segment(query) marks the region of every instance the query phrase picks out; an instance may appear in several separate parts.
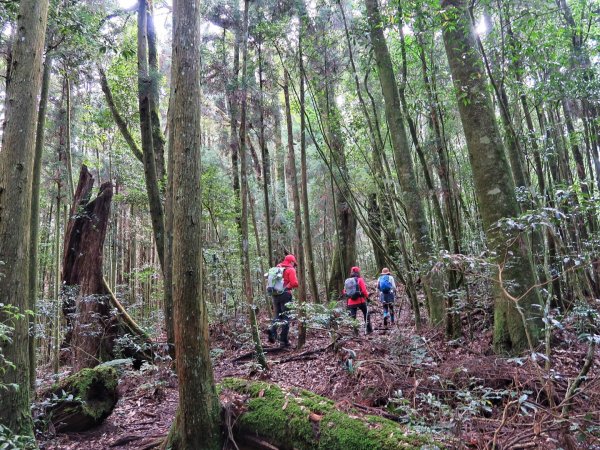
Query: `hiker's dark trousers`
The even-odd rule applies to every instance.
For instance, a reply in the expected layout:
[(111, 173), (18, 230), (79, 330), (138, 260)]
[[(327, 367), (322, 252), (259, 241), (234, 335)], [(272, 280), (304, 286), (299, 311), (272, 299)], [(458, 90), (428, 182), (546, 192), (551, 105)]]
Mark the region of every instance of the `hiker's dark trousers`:
[(356, 319), (358, 309), (362, 311), (367, 328), (367, 333), (372, 331), (370, 316), (366, 302), (360, 304), (348, 306), (349, 312), (352, 319)]
[(278, 296), (273, 296), (274, 316), (269, 332), (269, 333), (273, 338), (277, 338), (277, 326), (281, 324), (281, 332), (279, 338), (280, 342), (286, 343), (288, 342), (289, 324), (289, 317), (287, 313), (287, 308), (286, 304), (292, 301), (292, 295), (290, 291), (285, 291), (284, 293)]

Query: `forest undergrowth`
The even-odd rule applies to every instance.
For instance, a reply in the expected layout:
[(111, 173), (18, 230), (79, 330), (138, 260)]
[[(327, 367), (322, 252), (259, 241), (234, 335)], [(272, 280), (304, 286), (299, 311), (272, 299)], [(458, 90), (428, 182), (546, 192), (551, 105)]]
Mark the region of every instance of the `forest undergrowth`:
[[(309, 325), (306, 345), (301, 349), (283, 349), (265, 344), (269, 370), (263, 371), (253, 358), (253, 346), (245, 317), (211, 325), (211, 351), (217, 383), (228, 376), (272, 382), (283, 388), (303, 388), (334, 400), (339, 410), (357, 415), (378, 415), (410, 426), (417, 431), (431, 435), (448, 448), (499, 449), (592, 449), (600, 447), (600, 378), (594, 369), (590, 370), (576, 395), (567, 414), (564, 409), (567, 390), (580, 373), (589, 348), (578, 340), (577, 323), (566, 321), (552, 333), (552, 350), (548, 367), (541, 354), (536, 353), (534, 358), (503, 358), (491, 353), (490, 311), (483, 308), (475, 310), (464, 327), (473, 338), (448, 341), (441, 330), (423, 326), (417, 331), (408, 302), (403, 295), (396, 325), (384, 328), (381, 305), (370, 303), (374, 332), (366, 336), (363, 325), (356, 336), (351, 326), (343, 326), (336, 331), (337, 343), (333, 344), (331, 329)], [(120, 398), (114, 411), (101, 426), (86, 432), (53, 435), (52, 430), (39, 441), (42, 449), (126, 449), (155, 449), (168, 432), (178, 405), (177, 380), (167, 358), (152, 365), (145, 365), (138, 371), (128, 368), (123, 371), (119, 387)], [(261, 329), (266, 329), (269, 319), (264, 310), (260, 316)], [(291, 328), (292, 345), (296, 342), (297, 324), (295, 320)]]

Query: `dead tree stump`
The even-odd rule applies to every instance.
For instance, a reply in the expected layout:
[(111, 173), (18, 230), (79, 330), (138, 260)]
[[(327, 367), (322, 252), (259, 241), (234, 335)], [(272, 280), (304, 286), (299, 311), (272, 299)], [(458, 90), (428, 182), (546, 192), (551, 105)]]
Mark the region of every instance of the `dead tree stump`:
[[(91, 201), (91, 197), (94, 179), (84, 164), (81, 170), (68, 224), (66, 229), (62, 277), (63, 287), (63, 312), (67, 323), (66, 346), (70, 348), (70, 357), (74, 370), (95, 366), (101, 362), (115, 358), (115, 341), (125, 334), (140, 337), (148, 343), (148, 339), (139, 328), (131, 324), (131, 318), (123, 319), (124, 311), (106, 285), (102, 274), (103, 260), (103, 248), (110, 215), (110, 209), (113, 192), (111, 182), (101, 184), (98, 195)], [(139, 341), (124, 353), (128, 356), (144, 359)]]

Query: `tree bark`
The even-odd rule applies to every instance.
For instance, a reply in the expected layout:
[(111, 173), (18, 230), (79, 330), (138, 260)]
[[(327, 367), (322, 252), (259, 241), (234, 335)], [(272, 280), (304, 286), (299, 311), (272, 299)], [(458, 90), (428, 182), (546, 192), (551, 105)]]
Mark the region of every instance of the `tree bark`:
[[(5, 107), (4, 130), (0, 155), (0, 260), (4, 263), (0, 280), (0, 298), (23, 313), (30, 308), (29, 285), (31, 198), (35, 151), (36, 117), (41, 84), (44, 41), (47, 22), (48, 0), (22, 0), (20, 3), (10, 66), (10, 81), (7, 86)], [(4, 384), (18, 383), (19, 389), (10, 388), (0, 396), (0, 422), (17, 434), (33, 436), (33, 431), (30, 408), (30, 361), (28, 339), (28, 319), (10, 321), (14, 329), (11, 342), (2, 343), (2, 352), (7, 361), (11, 361), (15, 365), (7, 367), (0, 380)], [(0, 312), (0, 322), (5, 322), (6, 316)]]
[[(535, 285), (535, 277), (529, 253), (529, 247), (523, 236), (507, 237), (496, 225), (501, 218), (513, 217), (519, 214), (519, 208), (516, 200), (514, 184), (502, 142), (488, 94), (481, 60), (476, 50), (476, 44), (465, 0), (442, 0), (442, 6), (449, 14), (443, 30), (444, 42), (455, 87), (460, 115), (464, 130), (474, 179), (478, 204), (489, 248), (497, 252), (494, 297), (495, 301), (494, 344), (498, 352), (517, 353), (536, 344), (541, 328), (540, 310), (535, 308), (542, 303)], [(524, 313), (524, 321), (520, 312)]]
[(202, 71), (200, 59), (201, 39), (201, 2), (197, 0), (175, 0), (173, 4), (173, 28), (171, 109), (172, 119), (171, 123), (173, 164), (173, 242), (172, 253), (176, 367), (178, 375), (180, 404), (175, 421), (164, 444), (164, 448), (183, 449), (221, 449), (220, 408), (216, 392), (210, 355), (208, 313), (202, 291), (202, 244), (201, 149), (201, 93), (200, 86)]

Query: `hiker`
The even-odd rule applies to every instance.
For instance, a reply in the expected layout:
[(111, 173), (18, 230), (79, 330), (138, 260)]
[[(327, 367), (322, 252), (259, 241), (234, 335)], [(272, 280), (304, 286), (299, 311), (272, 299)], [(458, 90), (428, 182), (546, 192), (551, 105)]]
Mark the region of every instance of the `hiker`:
[(356, 266), (351, 268), (350, 278), (346, 279), (345, 281), (343, 293), (347, 299), (347, 304), (350, 315), (353, 319), (356, 319), (358, 308), (362, 311), (366, 325), (366, 332), (371, 334), (372, 330), (367, 304), (368, 294), (364, 280), (360, 275), (360, 268)]
[(383, 306), (383, 314), (384, 326), (387, 327), (388, 323), (388, 316), (391, 320), (391, 324), (395, 324), (394, 306), (396, 286), (395, 281), (388, 268), (383, 268), (377, 284), (377, 288), (380, 292), (379, 299)]
[(268, 271), (267, 292), (273, 297), (274, 316), (272, 323), (268, 331), (268, 339), (269, 343), (275, 343), (277, 339), (277, 326), (281, 324), (281, 331), (279, 337), (280, 347), (289, 347), (290, 345), (288, 338), (289, 328), (289, 320), (286, 304), (292, 301), (292, 289), (297, 288), (298, 284), (295, 267), (297, 266), (295, 256), (289, 253), (280, 264)]

